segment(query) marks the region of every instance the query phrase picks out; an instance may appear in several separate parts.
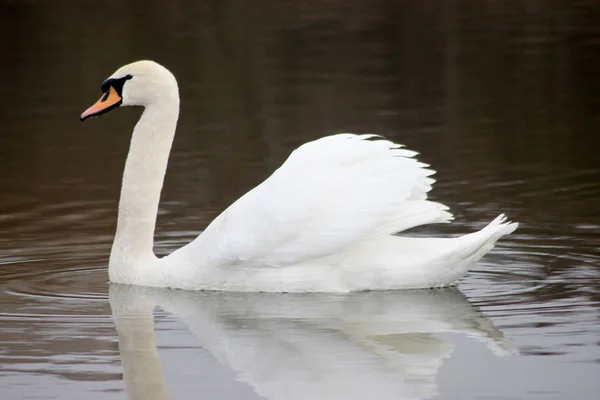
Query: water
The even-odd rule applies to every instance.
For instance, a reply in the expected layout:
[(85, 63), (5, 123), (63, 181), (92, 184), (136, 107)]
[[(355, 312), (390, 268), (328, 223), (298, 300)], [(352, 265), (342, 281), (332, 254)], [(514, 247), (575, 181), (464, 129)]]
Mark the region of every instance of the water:
[[(600, 254), (597, 243), (600, 226), (599, 90), (600, 32), (595, 2), (485, 2), (357, 1), (251, 2), (152, 2), (127, 1), (80, 4), (64, 1), (5, 1), (0, 7), (2, 65), (0, 119), (0, 399), (109, 399), (138, 398), (293, 399), (416, 398), (465, 399), (596, 399), (600, 394)], [(450, 206), (457, 219), (451, 226), (421, 228), (415, 234), (453, 235), (478, 229), (502, 211), (522, 226), (498, 245), (454, 289), (327, 296), (210, 294), (123, 287), (107, 283), (106, 265), (114, 230), (120, 178), (131, 130), (140, 110), (123, 109), (82, 126), (77, 116), (99, 96), (99, 84), (121, 64), (148, 57), (167, 65), (180, 80), (182, 112), (163, 194), (156, 237), (156, 253), (164, 255), (193, 239), (221, 210), (275, 169), (297, 145), (328, 133), (344, 131), (381, 133), (422, 153), (422, 159), (439, 171), (433, 197)]]

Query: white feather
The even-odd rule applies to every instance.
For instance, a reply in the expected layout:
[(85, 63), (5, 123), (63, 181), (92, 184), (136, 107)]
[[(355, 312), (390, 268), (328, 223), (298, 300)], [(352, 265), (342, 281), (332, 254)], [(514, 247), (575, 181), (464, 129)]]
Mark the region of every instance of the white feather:
[[(281, 267), (337, 253), (371, 238), (400, 231), (420, 224), (446, 221), (450, 215), (442, 212), (446, 207), (419, 199), (431, 188), (424, 179), (433, 172), (425, 169), (416, 160), (406, 157), (388, 141), (369, 141), (367, 136), (343, 134), (328, 137), (305, 144), (292, 153), (288, 160), (268, 179), (238, 200), (213, 222), (197, 240), (201, 244), (216, 250), (214, 257), (222, 262), (250, 261), (269, 267)], [(411, 210), (408, 214), (405, 205)]]

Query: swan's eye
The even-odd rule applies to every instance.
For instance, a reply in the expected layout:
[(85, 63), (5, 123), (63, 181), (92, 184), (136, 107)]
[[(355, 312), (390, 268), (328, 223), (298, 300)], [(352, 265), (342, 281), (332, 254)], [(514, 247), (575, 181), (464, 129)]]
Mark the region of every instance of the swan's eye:
[(120, 96), (122, 93), (122, 89), (126, 81), (131, 79), (134, 77), (130, 74), (127, 75), (121, 78), (111, 78), (106, 80), (101, 86), (101, 91), (105, 93), (110, 89), (108, 88), (112, 86), (117, 92)]

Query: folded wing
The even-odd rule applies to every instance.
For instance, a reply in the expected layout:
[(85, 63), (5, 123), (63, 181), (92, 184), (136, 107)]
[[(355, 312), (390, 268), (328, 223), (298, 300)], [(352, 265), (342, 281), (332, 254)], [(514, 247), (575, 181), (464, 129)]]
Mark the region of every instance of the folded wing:
[(414, 158), (416, 153), (375, 135), (338, 134), (307, 143), (295, 150), (281, 167), (262, 183), (243, 196), (222, 213), (189, 247), (209, 257), (213, 265), (234, 265), (241, 262), (270, 267), (283, 267), (341, 253), (355, 246), (383, 235), (389, 235), (422, 224), (448, 221), (453, 218), (444, 205), (426, 200), (433, 181), (429, 176), (435, 172)]

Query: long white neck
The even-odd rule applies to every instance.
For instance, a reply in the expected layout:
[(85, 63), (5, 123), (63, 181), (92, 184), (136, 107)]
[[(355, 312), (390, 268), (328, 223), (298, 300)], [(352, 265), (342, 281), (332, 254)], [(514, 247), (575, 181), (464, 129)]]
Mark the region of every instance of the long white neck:
[(141, 270), (156, 259), (153, 250), (153, 239), (159, 202), (170, 151), (174, 137), (179, 111), (179, 99), (177, 91), (172, 95), (165, 96), (159, 101), (147, 106), (134, 129), (124, 171), (119, 206), (117, 228), (109, 263), (110, 281), (133, 284)]

